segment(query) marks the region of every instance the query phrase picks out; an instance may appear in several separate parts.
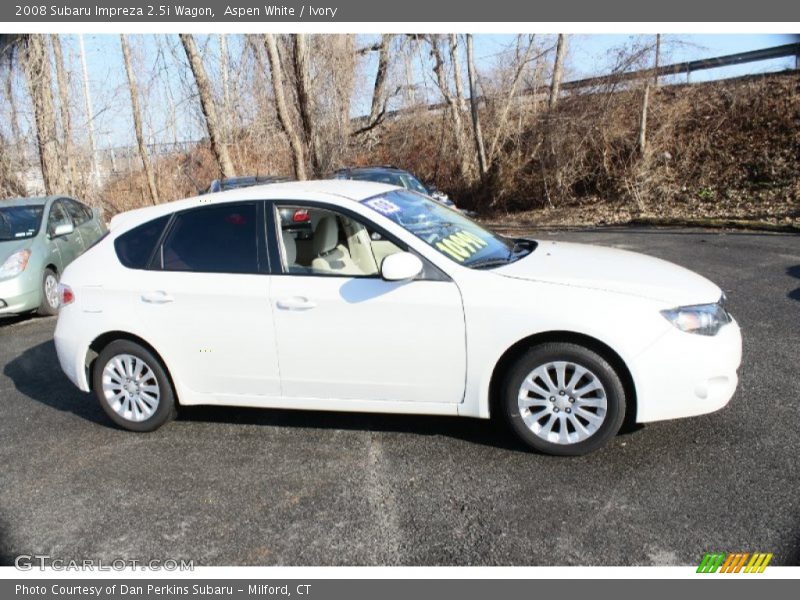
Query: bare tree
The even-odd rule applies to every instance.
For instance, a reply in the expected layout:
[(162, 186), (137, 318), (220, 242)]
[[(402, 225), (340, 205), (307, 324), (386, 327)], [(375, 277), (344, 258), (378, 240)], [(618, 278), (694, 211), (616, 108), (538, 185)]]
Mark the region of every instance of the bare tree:
[(33, 105), (39, 155), (45, 192), (50, 195), (65, 191), (63, 173), (59, 155), (55, 108), (52, 93), (52, 79), (45, 38), (43, 34), (29, 34), (26, 40), (25, 71)]
[(87, 125), (89, 148), (91, 156), (92, 165), (91, 176), (91, 182), (94, 187), (98, 184), (99, 174), (99, 162), (96, 147), (94, 125), (94, 114), (90, 87), (83, 34), (79, 34), (79, 47), (82, 71), (82, 78)]
[(68, 188), (73, 195), (77, 193), (79, 179), (76, 164), (76, 158), (72, 138), (72, 127), (70, 109), (70, 102), (69, 79), (65, 63), (59, 34), (51, 34), (50, 39), (52, 44), (55, 61), (59, 100), (62, 134), (62, 153), (69, 175)]
[(14, 142), (18, 142), (21, 138), (21, 134), (16, 99), (13, 91), (14, 79), (14, 70), (9, 63), (5, 84), (5, 93), (10, 112), (10, 120), (11, 132)]
[(196, 83), (202, 110), (212, 150), (216, 160), (218, 168), (223, 177), (229, 178), (235, 176), (235, 170), (224, 141), (222, 127), (218, 119), (211, 86), (203, 62), (192, 34), (179, 34)]
[(440, 38), (436, 36), (430, 36), (431, 53), (434, 59), (434, 71), (436, 75), (438, 86), (449, 108), (453, 125), (454, 135), (456, 146), (456, 151), (459, 161), (460, 176), (467, 182), (473, 179), (471, 164), (466, 149), (467, 144), (464, 138), (464, 129), (458, 102), (451, 92), (445, 71), (445, 67), (440, 45)]
[(394, 34), (383, 34), (380, 43), (366, 49), (366, 51), (378, 51), (378, 65), (373, 87), (370, 112), (366, 124), (353, 134), (356, 135), (370, 130), (374, 128), (382, 122), (386, 112), (387, 101), (386, 94), (386, 86), (390, 60), (390, 52), (391, 44)]
[(558, 34), (556, 49), (556, 53), (553, 70), (550, 90), (549, 103), (549, 108), (552, 110), (557, 104), (561, 81), (563, 74), (563, 65), (566, 52), (566, 48), (567, 42), (565, 34)]
[[(6, 68), (13, 69), (15, 59), (19, 58), (22, 63), (33, 108), (38, 154), (45, 193), (54, 194), (65, 191), (64, 175), (59, 154), (56, 111), (52, 91), (52, 78), (45, 36), (40, 34), (0, 34), (0, 54)], [(12, 122), (12, 129), (19, 131), (19, 127)], [(16, 106), (12, 104), (12, 112), (16, 113)], [(9, 89), (13, 104), (13, 91)], [(11, 121), (16, 121), (15, 114)]]
[(142, 117), (139, 100), (139, 94), (138, 87), (134, 71), (132, 66), (129, 46), (126, 34), (121, 34), (120, 37), (124, 63), (128, 81), (131, 101), (135, 133), (142, 163), (145, 173), (150, 194), (151, 200), (154, 204), (159, 203), (159, 195), (154, 171), (150, 159), (148, 149), (145, 142), (142, 124)]
[[(638, 147), (641, 154), (645, 154), (647, 142), (647, 125), (650, 89), (651, 82), (646, 79), (644, 87), (640, 117), (638, 140)], [(656, 33), (654, 49), (653, 76), (653, 86), (658, 89), (659, 81), (658, 70), (660, 65), (661, 35)]]
[(646, 139), (647, 125), (648, 107), (649, 99), (650, 83), (646, 82), (644, 87), (638, 137), (638, 145), (640, 153), (644, 155), (646, 148)]
[(286, 95), (283, 78), (283, 69), (275, 35), (268, 33), (264, 35), (264, 42), (270, 66), (274, 98), (276, 110), (281, 127), (288, 138), (292, 153), (292, 159), (295, 175), (298, 180), (303, 180), (307, 179), (303, 144), (294, 124), (286, 102)]
[(535, 35), (528, 35), (525, 43), (523, 46), (523, 36), (519, 35), (517, 39), (515, 65), (513, 72), (511, 81), (507, 88), (495, 132), (490, 145), (489, 154), (489, 163), (493, 162), (495, 158), (499, 143), (505, 133), (506, 125), (513, 102), (516, 95), (519, 84), (528, 65), (532, 58), (534, 47)]
[(232, 106), (231, 97), (230, 74), (227, 40), (227, 34), (222, 33), (218, 34), (220, 57), (220, 68), (223, 97), (223, 111), (226, 116), (231, 116)]
[(656, 34), (655, 45), (654, 67), (653, 82), (657, 88), (659, 84), (659, 79), (658, 70), (660, 65), (661, 43), (661, 34)]
[(462, 112), (466, 110), (465, 98), (464, 98), (461, 68), (458, 49), (459, 47), (457, 34), (450, 34), (450, 61), (452, 66), (457, 103), (458, 107)]
[(472, 34), (467, 34), (466, 40), (469, 89), (471, 114), (473, 126), (473, 134), (478, 162), (480, 175), (482, 179), (486, 176), (488, 169), (485, 149), (482, 132), (479, 108), (479, 104), (480, 100), (478, 96), (477, 83), (477, 77), (474, 60), (473, 38)]
[(4, 197), (25, 196), (28, 194), (24, 184), (19, 178), (12, 167), (12, 162), (7, 151), (8, 144), (1, 131), (0, 134), (0, 196)]
[(405, 38), (403, 46), (404, 52), (405, 87), (406, 91), (406, 105), (413, 108), (417, 103), (417, 98), (416, 87), (414, 79), (414, 71), (412, 62), (414, 57), (419, 51), (420, 47), (419, 40), (420, 36), (414, 35), (410, 35)]
[(13, 56), (15, 51), (13, 47), (8, 49), (9, 57), (2, 56), (7, 49), (0, 48), (0, 61), (6, 62), (7, 71), (4, 89), (9, 108), (9, 118), (12, 137), (11, 141), (6, 140), (0, 131), (0, 195), (5, 197), (14, 196), (23, 196), (27, 195), (26, 185), (19, 179), (11, 164), (19, 164), (24, 158), (25, 150), (20, 148), (21, 135), (16, 100), (14, 93), (14, 79)]
[(311, 163), (312, 174), (315, 178), (321, 175), (318, 147), (318, 141), (316, 135), (315, 126), (310, 97), (310, 90), (311, 86), (310, 79), (309, 51), (305, 34), (293, 34), (295, 88), (300, 122), (308, 155)]
[(312, 78), (311, 108), (314, 119), (314, 151), (317, 155), (319, 173), (324, 173), (340, 164), (347, 150), (352, 128), (351, 109), (355, 79), (356, 64), (355, 35), (341, 35), (309, 36), (310, 55), (314, 58), (311, 64)]

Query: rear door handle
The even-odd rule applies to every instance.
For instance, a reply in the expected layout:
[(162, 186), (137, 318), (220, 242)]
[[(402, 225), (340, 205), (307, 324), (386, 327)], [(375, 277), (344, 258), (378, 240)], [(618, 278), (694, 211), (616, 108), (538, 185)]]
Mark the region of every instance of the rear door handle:
[(164, 291), (158, 290), (160, 291), (155, 291), (146, 293), (141, 296), (142, 301), (147, 303), (156, 304), (163, 304), (173, 302), (173, 297)]
[(276, 305), (279, 309), (290, 310), (307, 310), (315, 308), (316, 304), (307, 298), (300, 296), (292, 296), (294, 297), (283, 298), (276, 301)]

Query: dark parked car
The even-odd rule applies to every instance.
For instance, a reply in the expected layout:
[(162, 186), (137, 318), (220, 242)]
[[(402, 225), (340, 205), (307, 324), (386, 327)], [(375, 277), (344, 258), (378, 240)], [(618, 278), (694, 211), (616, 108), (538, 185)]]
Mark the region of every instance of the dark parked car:
[(389, 184), (401, 187), (424, 194), (451, 208), (456, 208), (455, 204), (447, 195), (431, 186), (425, 186), (410, 172), (391, 166), (368, 166), (366, 167), (350, 167), (337, 170), (334, 174), (334, 178), (376, 182)]
[(217, 179), (211, 182), (208, 188), (202, 193), (212, 193), (250, 186), (291, 181), (291, 178), (280, 176), (269, 175), (267, 176), (245, 176)]

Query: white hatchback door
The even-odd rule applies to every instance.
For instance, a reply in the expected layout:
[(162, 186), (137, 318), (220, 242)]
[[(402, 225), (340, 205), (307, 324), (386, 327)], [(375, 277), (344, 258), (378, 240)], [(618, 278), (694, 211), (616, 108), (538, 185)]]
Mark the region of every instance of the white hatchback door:
[(391, 282), (380, 279), (378, 261), (389, 252), (401, 250), (374, 229), (372, 225), (332, 207), (311, 206), (287, 203), (279, 205), (275, 212), (277, 247), (283, 274), (273, 276), (270, 294), (275, 325), (283, 396), (287, 398), (401, 402), (458, 403), (463, 399), (466, 370), (465, 331), (462, 300), (457, 285), (429, 264), (422, 276), (412, 281)]

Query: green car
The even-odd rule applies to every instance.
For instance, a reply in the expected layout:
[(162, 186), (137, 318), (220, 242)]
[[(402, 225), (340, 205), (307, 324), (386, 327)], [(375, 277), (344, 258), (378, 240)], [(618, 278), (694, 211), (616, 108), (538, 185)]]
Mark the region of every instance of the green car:
[(0, 201), (0, 316), (13, 315), (35, 310), (42, 315), (55, 315), (58, 309), (58, 279), (66, 266), (107, 233), (106, 227), (93, 209), (73, 199), (64, 197), (45, 197), (41, 198), (23, 198)]

